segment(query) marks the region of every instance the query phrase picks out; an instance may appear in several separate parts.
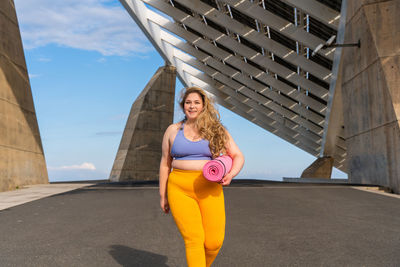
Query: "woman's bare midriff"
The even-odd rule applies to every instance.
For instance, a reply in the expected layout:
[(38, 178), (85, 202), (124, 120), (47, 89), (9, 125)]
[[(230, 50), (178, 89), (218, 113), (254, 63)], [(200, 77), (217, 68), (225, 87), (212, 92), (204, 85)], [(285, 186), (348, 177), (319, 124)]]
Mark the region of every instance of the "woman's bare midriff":
[(177, 169), (188, 170), (202, 170), (204, 165), (210, 160), (173, 160), (171, 164), (173, 168)]

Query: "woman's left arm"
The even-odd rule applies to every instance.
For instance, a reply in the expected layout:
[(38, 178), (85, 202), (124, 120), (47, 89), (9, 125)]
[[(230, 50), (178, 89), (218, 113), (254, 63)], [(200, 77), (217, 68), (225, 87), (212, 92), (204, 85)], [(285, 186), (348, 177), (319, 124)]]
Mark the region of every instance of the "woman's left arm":
[(242, 153), (234, 141), (232, 137), (227, 130), (226, 132), (228, 139), (226, 148), (227, 152), (227, 153), (233, 160), (231, 171), (227, 174), (225, 176), (220, 183), (224, 186), (226, 186), (230, 184), (232, 180), (241, 170), (244, 164), (244, 157)]

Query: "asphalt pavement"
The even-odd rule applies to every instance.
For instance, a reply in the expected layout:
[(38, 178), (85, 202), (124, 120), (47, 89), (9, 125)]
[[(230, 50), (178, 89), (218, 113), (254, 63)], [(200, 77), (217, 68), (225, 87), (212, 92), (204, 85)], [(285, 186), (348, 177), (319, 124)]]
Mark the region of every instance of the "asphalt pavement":
[[(383, 193), (378, 194), (348, 185), (306, 184), (249, 181), (235, 183), (231, 186), (224, 188), (227, 218), (226, 235), (224, 244), (213, 266), (400, 266), (400, 198)], [(86, 185), (74, 190), (56, 194), (0, 210), (0, 266), (186, 266), (183, 242), (170, 214), (163, 214), (159, 206), (158, 188), (155, 183), (142, 184), (116, 183), (100, 183), (95, 185)]]

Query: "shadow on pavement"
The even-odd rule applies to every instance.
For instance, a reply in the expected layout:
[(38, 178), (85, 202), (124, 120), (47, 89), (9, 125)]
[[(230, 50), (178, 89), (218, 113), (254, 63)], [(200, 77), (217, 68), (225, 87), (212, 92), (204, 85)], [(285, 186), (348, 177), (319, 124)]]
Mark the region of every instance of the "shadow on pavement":
[(112, 245), (109, 252), (112, 257), (120, 264), (127, 267), (130, 266), (153, 266), (168, 267), (167, 263), (168, 257), (150, 252), (145, 251), (136, 249), (121, 245)]

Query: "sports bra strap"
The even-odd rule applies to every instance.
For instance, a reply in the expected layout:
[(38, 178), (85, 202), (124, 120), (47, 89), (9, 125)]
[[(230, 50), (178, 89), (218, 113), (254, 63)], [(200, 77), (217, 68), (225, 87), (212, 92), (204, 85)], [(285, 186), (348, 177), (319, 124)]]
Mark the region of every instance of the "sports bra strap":
[(176, 160), (212, 160), (212, 155), (210, 151), (209, 145), (209, 141), (204, 139), (197, 141), (192, 141), (188, 139), (184, 136), (184, 123), (183, 121), (173, 143), (171, 150), (171, 156)]

